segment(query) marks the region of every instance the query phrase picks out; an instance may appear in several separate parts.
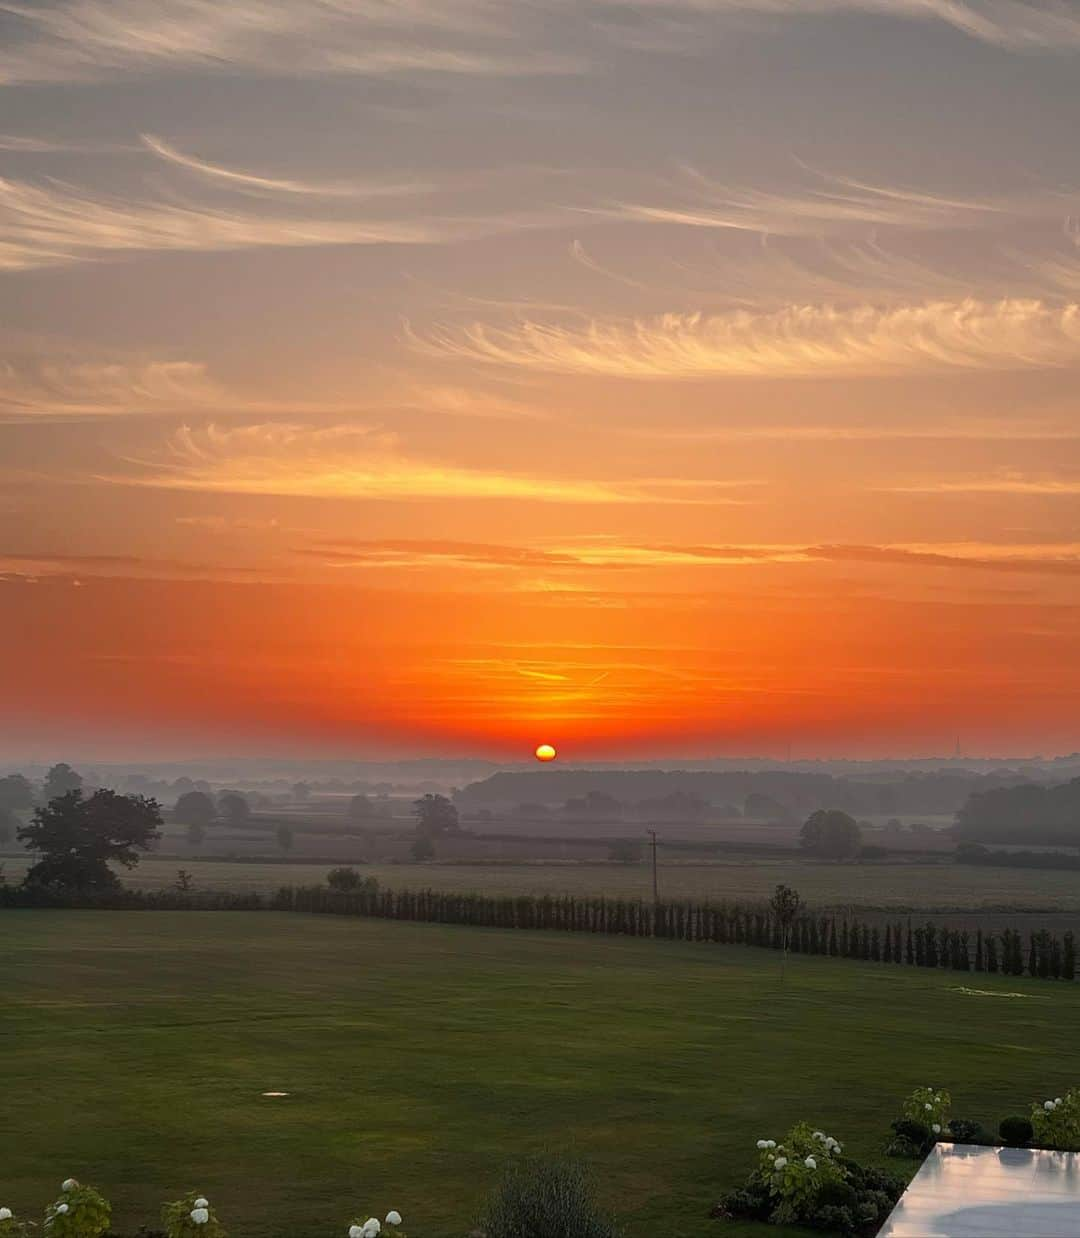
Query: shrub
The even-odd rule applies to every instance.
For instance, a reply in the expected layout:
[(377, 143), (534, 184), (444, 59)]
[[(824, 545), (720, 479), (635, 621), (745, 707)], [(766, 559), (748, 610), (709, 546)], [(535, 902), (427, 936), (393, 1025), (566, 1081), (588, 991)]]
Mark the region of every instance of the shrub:
[(1018, 1147), (1027, 1146), (1033, 1140), (1034, 1130), (1032, 1123), (1028, 1118), (1021, 1116), (1009, 1116), (1002, 1120), (999, 1126), (999, 1134), (1004, 1143), (1009, 1146)]
[(923, 1124), (929, 1128), (932, 1135), (939, 1136), (948, 1125), (951, 1106), (951, 1096), (949, 1092), (926, 1087), (916, 1089), (904, 1103), (902, 1111), (906, 1119)]
[(94, 1188), (80, 1185), (75, 1179), (69, 1178), (62, 1184), (61, 1195), (45, 1211), (45, 1225), (49, 1231), (50, 1238), (100, 1238), (109, 1228), (111, 1216), (111, 1206)]
[(821, 1131), (814, 1131), (807, 1122), (794, 1126), (782, 1144), (776, 1146), (774, 1141), (759, 1140), (760, 1170), (769, 1180), (774, 1202), (774, 1210), (770, 1219), (777, 1223), (796, 1223), (814, 1216), (820, 1192), (832, 1190), (844, 1183), (844, 1174), (836, 1159), (841, 1150), (839, 1142)]
[(226, 1232), (206, 1198), (195, 1192), (190, 1192), (181, 1199), (164, 1205), (162, 1212), (162, 1221), (168, 1238), (227, 1238)]
[(348, 1228), (348, 1238), (377, 1238), (383, 1231), (383, 1223), (392, 1228), (396, 1234), (396, 1238), (406, 1238), (404, 1232), (398, 1228), (402, 1222), (401, 1216), (396, 1210), (392, 1210), (387, 1213), (384, 1223), (380, 1222), (377, 1217), (370, 1217), (362, 1223), (357, 1218)]
[(730, 1219), (746, 1219), (767, 1222), (773, 1209), (773, 1203), (768, 1176), (756, 1170), (750, 1176), (742, 1187), (723, 1195), (710, 1214), (713, 1218)]
[(933, 1145), (934, 1137), (928, 1125), (919, 1121), (907, 1118), (902, 1118), (891, 1123), (893, 1135), (885, 1147), (886, 1155), (915, 1159), (924, 1157)]
[(508, 1168), (501, 1182), (491, 1196), (480, 1222), (480, 1228), (487, 1238), (619, 1238), (614, 1222), (599, 1210), (594, 1200), (591, 1183), (582, 1166), (559, 1159), (533, 1158)]
[(1072, 1089), (1064, 1096), (1033, 1105), (1031, 1117), (1033, 1140), (1037, 1145), (1064, 1151), (1080, 1151), (1080, 1090)]
[(839, 1141), (803, 1123), (793, 1128), (782, 1144), (772, 1140), (758, 1140), (759, 1166), (744, 1186), (723, 1196), (711, 1215), (750, 1220), (767, 1220), (776, 1224), (799, 1224), (817, 1229), (852, 1234), (882, 1223), (903, 1190), (903, 1182), (884, 1171), (865, 1169), (843, 1155)]
[(361, 884), (362, 878), (355, 868), (348, 866), (342, 866), (331, 869), (327, 875), (327, 883), (332, 889), (344, 892), (354, 891)]
[(965, 1119), (955, 1118), (949, 1121), (947, 1131), (956, 1142), (965, 1143), (976, 1143), (985, 1141), (986, 1133), (979, 1122)]
[(29, 1238), (32, 1228), (30, 1224), (17, 1219), (10, 1208), (0, 1206), (0, 1238)]

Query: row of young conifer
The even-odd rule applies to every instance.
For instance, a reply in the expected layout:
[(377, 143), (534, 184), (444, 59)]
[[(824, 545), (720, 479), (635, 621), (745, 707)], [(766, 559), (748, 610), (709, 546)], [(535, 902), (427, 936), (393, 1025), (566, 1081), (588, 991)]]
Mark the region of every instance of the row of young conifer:
[[(35, 887), (0, 886), (0, 907), (72, 907), (143, 910), (262, 910), (333, 914), (495, 928), (606, 934), (783, 949), (785, 933), (780, 920), (767, 905), (630, 900), (601, 897), (501, 896), (431, 890), (390, 890), (372, 882), (347, 893), (324, 886), (283, 887), (272, 894), (174, 890), (152, 892), (120, 889), (82, 894)], [(1060, 937), (1044, 929), (1024, 935), (1013, 929), (988, 932), (903, 920), (870, 923), (856, 916), (802, 912), (790, 922), (787, 945), (792, 952), (902, 965), (1069, 980), (1076, 977), (1076, 944), (1072, 931)]]
[[(371, 889), (341, 894), (322, 886), (281, 888), (271, 900), (278, 909), (487, 927), (609, 934), (783, 949), (784, 930), (778, 917), (766, 906), (612, 899), (603, 897), (498, 896), (426, 890)], [(1026, 941), (1020, 932), (1007, 928), (997, 933), (899, 921), (872, 923), (844, 915), (803, 913), (795, 917), (788, 931), (788, 948), (793, 952), (904, 965), (1071, 980), (1076, 976), (1076, 945), (1072, 931), (1060, 938), (1046, 930), (1030, 933)]]

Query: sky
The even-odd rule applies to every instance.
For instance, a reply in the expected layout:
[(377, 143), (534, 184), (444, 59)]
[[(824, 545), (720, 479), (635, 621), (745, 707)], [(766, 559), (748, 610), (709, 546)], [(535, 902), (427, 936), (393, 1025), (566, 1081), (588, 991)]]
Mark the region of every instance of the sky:
[(2, 0), (0, 21), (0, 758), (258, 754), (522, 756), (543, 740), (576, 759), (674, 754), (917, 755), (1072, 752), (1080, 747), (1080, 6), (1070, 0), (45, 0)]

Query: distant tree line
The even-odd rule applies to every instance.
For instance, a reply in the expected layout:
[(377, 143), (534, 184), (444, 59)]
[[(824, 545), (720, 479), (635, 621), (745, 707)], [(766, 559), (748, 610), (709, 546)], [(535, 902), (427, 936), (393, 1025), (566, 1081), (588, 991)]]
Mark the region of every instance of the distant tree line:
[(1073, 855), (1055, 851), (1007, 850), (991, 850), (980, 844), (965, 842), (958, 846), (955, 856), (957, 863), (1015, 868), (1070, 870), (1080, 870), (1080, 855)]
[(972, 793), (958, 813), (954, 832), (958, 840), (987, 843), (1026, 843), (1030, 844), (1080, 846), (1080, 777), (1067, 783), (1048, 785), (1031, 782)]
[[(700, 805), (741, 805), (743, 815), (751, 818), (799, 820), (826, 803), (855, 816), (909, 814), (952, 815), (974, 793), (1030, 782), (1020, 771), (1000, 770), (984, 774), (966, 770), (875, 772), (855, 778), (807, 771), (777, 770), (716, 771), (698, 770), (545, 768), (531, 771), (501, 771), (461, 789), (453, 798), (461, 811), (471, 812), (485, 808), (526, 806), (531, 810), (556, 803), (565, 806), (564, 812), (590, 814), (604, 802), (589, 798), (591, 792), (616, 802), (627, 816), (674, 812), (673, 820), (692, 820)], [(687, 797), (680, 805), (672, 796)]]

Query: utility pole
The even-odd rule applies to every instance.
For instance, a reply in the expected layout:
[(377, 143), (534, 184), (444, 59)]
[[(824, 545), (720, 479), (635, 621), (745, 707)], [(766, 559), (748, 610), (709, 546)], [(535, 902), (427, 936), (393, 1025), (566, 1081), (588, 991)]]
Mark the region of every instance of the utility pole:
[(651, 839), (652, 869), (654, 903), (658, 903), (659, 899), (658, 884), (657, 851), (657, 836), (656, 831), (651, 829), (647, 831)]

